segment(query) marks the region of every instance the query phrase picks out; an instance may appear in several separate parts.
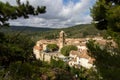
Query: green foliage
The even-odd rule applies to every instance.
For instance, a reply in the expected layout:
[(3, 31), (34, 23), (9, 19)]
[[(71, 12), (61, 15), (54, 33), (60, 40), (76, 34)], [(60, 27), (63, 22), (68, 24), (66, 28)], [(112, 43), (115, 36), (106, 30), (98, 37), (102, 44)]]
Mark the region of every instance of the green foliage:
[(65, 46), (61, 49), (61, 53), (66, 56), (69, 56), (70, 51), (72, 50), (76, 50), (76, 52), (78, 48), (76, 46), (72, 45), (67, 45), (69, 46)]
[(13, 19), (11, 20), (16, 19), (20, 17), (29, 18), (28, 14), (29, 15), (38, 15), (40, 13), (45, 13), (46, 11), (45, 12), (46, 7), (44, 6), (40, 7), (39, 6), (36, 10), (32, 5), (31, 6), (27, 0), (26, 4), (20, 2), (20, 0), (17, 0), (17, 6), (13, 6), (8, 3), (9, 2), (5, 3), (4, 3), (0, 1), (0, 16), (3, 16), (1, 17), (0, 18), (0, 23), (1, 21), (0, 26), (9, 26), (9, 23), (6, 22), (11, 19)]
[(0, 43), (0, 56), (1, 60), (0, 58), (0, 64), (5, 65), (9, 65), (9, 63), (16, 61), (24, 61), (22, 62), (27, 61), (33, 58), (32, 49), (32, 48), (34, 45), (34, 44), (30, 39), (29, 37), (23, 36), (9, 35), (4, 35), (3, 38), (0, 39), (1, 42), (2, 40), (2, 43)]
[(85, 67), (80, 67), (80, 69), (79, 69), (72, 67), (70, 70), (71, 73), (75, 75), (76, 79), (81, 80), (101, 80), (99, 75), (95, 69), (94, 68), (88, 69), (83, 68)]
[(117, 5), (115, 6), (109, 10), (108, 11), (107, 15), (108, 25), (110, 28), (112, 30), (116, 32), (120, 32), (120, 15), (119, 17), (120, 11), (120, 5)]
[(19, 80), (21, 78), (22, 79), (26, 79), (26, 78), (30, 79), (32, 76), (32, 71), (33, 73), (32, 69), (33, 71), (32, 67), (33, 66), (28, 63), (27, 62), (22, 64), (21, 62), (17, 62), (15, 63), (10, 65), (9, 71), (10, 71), (12, 78), (17, 80), (18, 79)]
[(98, 71), (101, 75), (103, 78), (103, 80), (114, 80), (112, 79), (119, 80), (120, 78), (119, 74), (120, 72), (120, 67), (119, 69), (120, 65), (117, 63), (120, 63), (119, 57), (120, 59), (119, 49), (118, 49), (114, 47), (110, 44), (109, 43), (103, 46), (102, 44), (102, 48), (99, 44), (95, 44), (95, 42), (93, 41), (89, 41), (89, 43), (87, 43), (87, 46), (91, 54), (90, 55), (96, 59), (95, 64)]
[(49, 44), (46, 46), (48, 50), (49, 51), (53, 52), (54, 51), (58, 51), (59, 47), (55, 44)]
[(107, 29), (109, 29), (113, 31), (119, 32), (120, 30), (120, 23), (119, 25), (120, 21), (120, 15), (119, 17), (120, 11), (120, 1), (118, 0), (108, 0), (110, 1), (106, 0), (98, 0), (91, 10), (91, 14), (92, 16), (94, 21), (97, 21), (97, 23), (95, 23), (95, 25), (98, 29), (102, 30)]
[[(56, 69), (57, 68), (63, 69), (67, 71), (69, 71), (70, 74), (73, 75), (74, 78), (78, 79), (78, 80), (100, 80), (101, 79), (98, 73), (97, 72), (94, 68), (91, 68), (91, 69), (86, 69), (82, 67), (79, 69), (78, 68), (74, 68), (74, 67), (69, 67), (69, 65), (66, 63), (60, 60), (57, 61), (53, 59), (51, 60), (51, 64), (50, 64), (52, 68), (55, 68)], [(64, 76), (62, 77), (62, 79), (61, 78), (59, 78), (59, 80), (67, 79), (66, 78), (71, 80), (72, 78), (70, 79), (70, 77), (66, 77)], [(61, 75), (65, 73), (58, 73), (61, 74)], [(66, 75), (66, 74), (65, 74)], [(60, 76), (59, 76), (60, 77)]]
[(25, 79), (34, 80), (41, 80), (41, 77), (44, 72), (50, 71), (50, 69), (45, 66), (43, 68), (42, 65), (39, 64), (44, 64), (44, 62), (37, 61), (27, 62), (23, 63), (19, 61), (14, 62), (16, 63), (12, 63), (4, 69), (4, 66), (1, 70), (0, 68), (0, 74), (1, 80), (5, 80), (3, 79), (8, 80), (27, 80)]
[[(32, 51), (32, 49), (34, 45), (30, 38), (28, 36), (22, 35), (16, 36), (15, 34), (11, 35), (6, 35), (2, 33), (0, 35), (1, 35), (0, 42), (1, 40), (0, 47), (0, 79), (3, 80), (28, 80), (26, 79), (33, 80), (43, 80), (46, 76), (46, 79), (51, 80), (62, 80), (69, 79), (67, 80), (73, 79), (73, 75), (69, 72), (69, 66), (65, 63), (62, 61), (52, 61), (51, 64), (46, 63), (48, 62), (37, 61), (34, 57)], [(56, 64), (57, 62), (57, 66)]]
[[(32, 58), (33, 58), (32, 50), (33, 44), (33, 43), (29, 38), (25, 38), (28, 36), (19, 36), (19, 34), (13, 36), (9, 35), (7, 36), (2, 33), (0, 33), (1, 37), (0, 35), (1, 39), (0, 37), (0, 63), (2, 65), (9, 65), (11, 62), (20, 61), (24, 62), (30, 60)], [(31, 6), (27, 0), (26, 4), (20, 2), (20, 0), (17, 0), (17, 5), (15, 6), (10, 5), (7, 1), (7, 3), (4, 3), (0, 1), (0, 27), (10, 26), (8, 25), (10, 24), (6, 22), (11, 19), (13, 19), (11, 20), (16, 19), (21, 17), (28, 18), (30, 17), (27, 15), (38, 15), (40, 13), (45, 13), (46, 11), (45, 12), (46, 7), (44, 6), (40, 7), (39, 6), (36, 10), (32, 5)]]
[(31, 37), (32, 41), (34, 41), (34, 43), (39, 40), (42, 39), (55, 39), (59, 38), (59, 32), (62, 30), (64, 30), (67, 35), (68, 38), (80, 38), (89, 37), (100, 36), (105, 34), (105, 31), (100, 31), (95, 28), (92, 24), (86, 24), (82, 25), (77, 25), (72, 27), (60, 29), (42, 28), (28, 27), (30, 26), (26, 27), (28, 26), (12, 26), (7, 28), (5, 27), (1, 28), (0, 31), (5, 33), (6, 34), (15, 34), (21, 32), (22, 35), (27, 35), (25, 36)]
[(51, 59), (51, 63), (50, 64), (52, 68), (58, 68), (63, 69), (69, 71), (70, 69), (69, 65), (63, 61), (59, 59), (60, 60), (57, 60)]
[(57, 35), (55, 34), (49, 34), (49, 35), (45, 33), (43, 34), (46, 36), (42, 37), (49, 40), (54, 39), (58, 38), (57, 37)]
[[(119, 69), (120, 65), (117, 63), (120, 63), (120, 35), (119, 37), (120, 31), (120, 15), (119, 17), (120, 11), (120, 1), (118, 0), (98, 0), (91, 11), (92, 15), (94, 21), (98, 21), (99, 22), (95, 24), (97, 28), (102, 30), (105, 29), (106, 29), (107, 33), (106, 32), (106, 37), (112, 37), (110, 38), (114, 40), (115, 43), (116, 41), (116, 46), (112, 46), (112, 44), (111, 43), (107, 43), (106, 45), (99, 46), (101, 45), (97, 44), (93, 41), (89, 41), (89, 43), (87, 43), (87, 47), (88, 47), (90, 53), (91, 53), (90, 55), (94, 57), (96, 59), (95, 64), (98, 71), (101, 75), (103, 78), (103, 80), (119, 80), (120, 78), (119, 73), (120, 75), (120, 67)], [(102, 24), (103, 23), (105, 24)]]
[[(101, 30), (106, 29), (107, 29), (107, 25), (106, 14), (107, 8), (105, 4), (106, 4), (105, 0), (98, 0), (91, 10), (91, 16), (93, 17), (93, 21), (97, 21), (97, 23), (95, 23), (95, 27)], [(102, 14), (101, 15), (101, 13), (102, 13)]]

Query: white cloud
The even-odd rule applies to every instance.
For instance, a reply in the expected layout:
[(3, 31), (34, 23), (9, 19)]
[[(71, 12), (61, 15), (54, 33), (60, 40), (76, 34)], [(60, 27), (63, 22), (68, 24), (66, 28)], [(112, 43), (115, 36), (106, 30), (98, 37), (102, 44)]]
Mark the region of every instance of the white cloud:
[[(78, 24), (80, 23), (81, 24), (90, 23), (92, 19), (90, 16), (89, 12), (89, 8), (93, 5), (91, 4), (97, 0), (80, 0), (76, 3), (72, 2), (72, 0), (66, 4), (63, 3), (63, 0), (29, 0), (30, 4), (31, 4), (36, 7), (36, 6), (40, 5), (44, 5), (48, 8), (47, 9), (45, 14), (41, 14), (37, 16), (33, 17), (32, 15), (29, 19), (24, 20), (26, 19), (21, 18), (16, 20), (10, 21), (11, 25), (21, 25), (41, 27), (66, 27)], [(4, 1), (4, 2), (8, 1), (13, 5), (15, 5), (15, 0), (0, 0), (0, 1)], [(27, 0), (21, 0), (21, 2), (25, 2)]]

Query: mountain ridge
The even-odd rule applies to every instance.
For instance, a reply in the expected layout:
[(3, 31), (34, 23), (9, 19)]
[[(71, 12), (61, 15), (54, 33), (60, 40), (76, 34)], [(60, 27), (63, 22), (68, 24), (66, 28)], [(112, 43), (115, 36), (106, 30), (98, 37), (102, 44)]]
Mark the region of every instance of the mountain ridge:
[[(104, 31), (100, 31), (95, 28), (93, 24), (80, 24), (82, 25), (77, 25), (66, 28), (58, 28), (60, 29), (56, 28), (42, 28), (44, 27), (40, 28), (42, 27), (38, 28), (40, 27), (35, 27), (21, 26), (12, 26), (7, 29), (3, 29), (3, 33), (4, 32), (8, 34), (15, 34), (20, 33), (29, 37), (33, 37), (31, 38), (35, 40), (33, 41), (36, 41), (40, 39), (54, 39), (59, 38), (59, 33), (61, 30), (65, 31), (65, 34), (66, 32), (68, 38), (77, 38), (92, 37), (102, 35), (104, 34)], [(1, 28), (0, 31), (2, 31)]]

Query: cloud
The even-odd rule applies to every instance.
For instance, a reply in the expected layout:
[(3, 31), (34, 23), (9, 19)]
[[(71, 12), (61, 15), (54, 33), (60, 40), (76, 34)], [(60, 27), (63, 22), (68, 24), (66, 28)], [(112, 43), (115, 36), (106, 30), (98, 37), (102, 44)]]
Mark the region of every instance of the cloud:
[[(77, 2), (74, 2), (74, 0), (68, 0), (65, 4), (64, 1), (65, 0), (29, 0), (30, 4), (31, 4), (36, 7), (36, 6), (43, 5), (47, 7), (46, 13), (45, 14), (41, 14), (37, 16), (32, 16), (28, 19), (25, 19), (21, 18), (16, 20), (10, 21), (12, 20), (8, 21), (12, 24), (10, 25), (20, 25), (40, 27), (49, 27), (56, 28), (65, 27), (72, 26), (77, 24), (81, 24), (90, 23), (92, 19), (90, 16), (90, 10), (89, 10), (92, 5), (93, 5), (96, 0), (75, 0)], [(12, 5), (16, 5), (15, 2), (15, 0), (0, 0), (4, 2), (9, 1)], [(26, 0), (21, 0), (21, 2), (26, 2)]]

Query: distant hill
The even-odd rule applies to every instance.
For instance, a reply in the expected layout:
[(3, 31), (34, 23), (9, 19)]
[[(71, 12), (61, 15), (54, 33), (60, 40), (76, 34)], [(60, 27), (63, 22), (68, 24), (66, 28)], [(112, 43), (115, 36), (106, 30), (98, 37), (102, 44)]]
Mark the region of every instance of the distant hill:
[(64, 33), (66, 33), (68, 38), (76, 38), (89, 37), (99, 36), (104, 34), (106, 32), (104, 31), (100, 31), (95, 28), (93, 24), (81, 24), (83, 25), (78, 25), (66, 28), (57, 29), (45, 32), (44, 37), (41, 38), (45, 38), (50, 39), (54, 38), (58, 38), (59, 36), (59, 32), (62, 30), (66, 32)]
[(44, 28), (36, 27), (24, 26), (9, 26), (11, 27), (2, 28), (3, 30), (16, 31), (22, 31), (20, 30), (27, 31), (36, 32), (43, 31), (55, 30), (51, 28)]
[(87, 37), (91, 37), (95, 36), (102, 35), (106, 32), (104, 31), (100, 31), (95, 28), (93, 24), (82, 24), (80, 25), (73, 26), (66, 28), (62, 28), (58, 29), (54, 28), (42, 28), (36, 27), (22, 26), (12, 26), (8, 28), (6, 28), (0, 29), (0, 31), (2, 31), (8, 33), (8, 34), (11, 33), (18, 34), (16, 33), (22, 32), (20, 33), (31, 37), (32, 37), (33, 40), (36, 41), (40, 39), (55, 39), (59, 37), (59, 33), (61, 30), (65, 31), (65, 34), (66, 32), (68, 38), (78, 38)]

